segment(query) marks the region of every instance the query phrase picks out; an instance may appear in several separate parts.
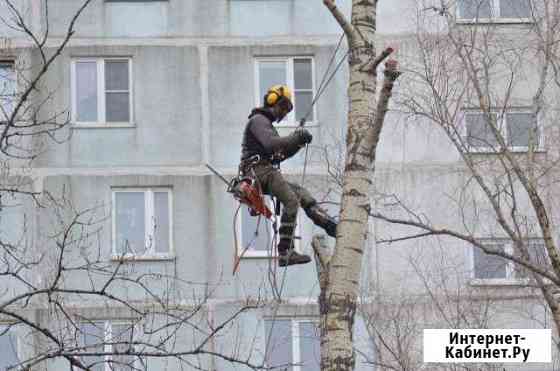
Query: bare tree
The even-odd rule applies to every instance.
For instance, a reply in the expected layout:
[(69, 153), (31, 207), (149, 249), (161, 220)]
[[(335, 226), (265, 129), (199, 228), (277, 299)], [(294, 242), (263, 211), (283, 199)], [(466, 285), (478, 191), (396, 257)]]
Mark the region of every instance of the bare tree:
[[(72, 38), (81, 15), (93, 0), (84, 0), (77, 7), (59, 44), (54, 46), (49, 37), (49, 1), (41, 2), (45, 23), (41, 31), (34, 28), (25, 7), (27, 2), (4, 0), (0, 21), (19, 36), (25, 36), (26, 46), (0, 51), (15, 58), (15, 62), (5, 66), (0, 62), (1, 81), (0, 92), (0, 151), (2, 155), (2, 168), (0, 180), (0, 207), (2, 211), (2, 228), (0, 235), (0, 336), (7, 336), (15, 331), (25, 346), (15, 359), (8, 359), (13, 369), (46, 369), (48, 364), (54, 364), (55, 369), (77, 369), (88, 370), (100, 367), (145, 369), (145, 359), (165, 359), (197, 369), (215, 369), (214, 360), (218, 359), (256, 369), (264, 368), (263, 361), (250, 355), (236, 353), (236, 349), (217, 350), (216, 338), (231, 330), (239, 315), (262, 306), (261, 297), (249, 298), (236, 304), (226, 316), (210, 319), (211, 298), (217, 286), (203, 282), (186, 282), (172, 274), (144, 272), (123, 256), (110, 260), (103, 251), (100, 237), (110, 212), (108, 205), (99, 204), (82, 207), (75, 204), (71, 192), (65, 187), (50, 193), (36, 188), (33, 177), (32, 163), (46, 147), (67, 140), (64, 129), (69, 123), (68, 111), (46, 114), (56, 92), (49, 90), (45, 83), (45, 77)], [(99, 309), (101, 305), (122, 321), (112, 322)]]
[[(417, 255), (411, 254), (407, 262), (414, 272), (412, 279), (418, 281), (419, 285), (403, 285), (397, 288), (393, 284), (386, 288), (376, 282), (372, 283), (370, 291), (365, 292), (363, 303), (360, 307), (360, 313), (366, 320), (368, 331), (375, 344), (376, 358), (369, 361), (381, 370), (394, 370), (405, 371), (426, 368), (444, 371), (475, 370), (503, 370), (503, 364), (423, 364), (423, 329), (428, 328), (492, 328), (495, 317), (503, 314), (505, 308), (492, 294), (479, 292), (476, 288), (463, 285), (461, 272), (464, 268), (461, 262), (454, 263), (447, 260), (443, 260), (429, 266), (423, 264), (421, 253)], [(442, 245), (437, 248), (443, 249)]]
[[(457, 219), (445, 224), (432, 222), (430, 215), (406, 203), (406, 195), (395, 192), (388, 195), (401, 209), (394, 216), (380, 209), (371, 213), (377, 220), (410, 228), (408, 233), (387, 239), (394, 242), (438, 236), (450, 236), (488, 254), (514, 262), (517, 277), (525, 278), (522, 272), (529, 272), (530, 285), (540, 291), (550, 311), (556, 330), (560, 329), (559, 285), (560, 281), (560, 259), (555, 228), (557, 194), (554, 189), (558, 173), (558, 132), (554, 126), (557, 119), (558, 73), (558, 56), (560, 7), (557, 1), (528, 2), (529, 7), (520, 9), (526, 22), (513, 26), (478, 21), (484, 16), (480, 7), (468, 10), (475, 13), (468, 23), (457, 21), (453, 3), (420, 3), (416, 41), (417, 58), (411, 55), (407, 60), (407, 72), (398, 101), (399, 109), (422, 125), (432, 124), (438, 127), (455, 149), (463, 165), (455, 170), (465, 176), (462, 184), (456, 190), (443, 190), (441, 197), (449, 197), (448, 207), (455, 207)], [(488, 239), (503, 239), (511, 242), (512, 250), (506, 251), (488, 243)], [(520, 122), (514, 114), (521, 107), (524, 122)], [(542, 241), (542, 254), (534, 239)]]
[(321, 260), (324, 268), (321, 279), (322, 292), (319, 300), (321, 319), (321, 369), (326, 370), (353, 370), (355, 366), (355, 355), (353, 347), (353, 326), (359, 292), (360, 270), (363, 254), (370, 210), (370, 200), (369, 196), (377, 146), (393, 85), (399, 74), (396, 61), (390, 60), (385, 64), (384, 79), (379, 98), (377, 95), (377, 68), (393, 50), (389, 49), (381, 53), (376, 53), (374, 42), (376, 28), (377, 0), (352, 0), (352, 20), (348, 21), (333, 0), (323, 0), (325, 5), (344, 31), (349, 50), (349, 84), (348, 89), (349, 105), (346, 140), (346, 148), (340, 212), (340, 222), (337, 229), (337, 243), (331, 258)]

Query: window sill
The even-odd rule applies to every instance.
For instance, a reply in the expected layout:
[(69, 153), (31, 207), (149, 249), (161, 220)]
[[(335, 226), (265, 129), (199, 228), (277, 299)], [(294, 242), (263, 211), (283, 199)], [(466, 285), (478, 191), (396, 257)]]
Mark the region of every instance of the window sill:
[(472, 279), (468, 282), (470, 286), (486, 287), (493, 286), (505, 286), (509, 287), (518, 286), (525, 286), (529, 285), (530, 281), (529, 279), (525, 279), (503, 278), (498, 279)]
[(474, 25), (488, 25), (493, 24), (514, 25), (521, 24), (523, 25), (528, 24), (532, 24), (534, 23), (533, 19), (529, 18), (483, 18), (475, 19), (457, 18), (456, 21), (457, 24)]
[(172, 261), (177, 258), (172, 254), (149, 254), (147, 255), (136, 256), (134, 255), (126, 255), (122, 256), (112, 255), (110, 260), (116, 262), (127, 261)]
[[(243, 259), (272, 259), (274, 260), (278, 258), (278, 255), (275, 253), (271, 254), (267, 251), (248, 251), (243, 254), (243, 256), (240, 256), (239, 251), (237, 257)], [(296, 246), (295, 251), (301, 254), (302, 254), (301, 250)]]
[(238, 258), (245, 259), (274, 259), (278, 256), (275, 254), (271, 254), (267, 251), (246, 251), (241, 257), (240, 252), (238, 249), (238, 255), (237, 253)]
[(123, 128), (134, 128), (136, 127), (135, 123), (108, 123), (95, 122), (91, 123), (74, 123), (70, 126), (74, 129), (102, 129)]
[[(496, 151), (496, 150), (492, 148), (481, 147), (479, 148), (469, 148), (467, 153), (470, 154), (486, 154), (490, 155), (494, 154), (495, 155), (502, 154), (502, 152)], [(529, 151), (527, 147), (510, 147), (508, 148), (511, 153), (528, 153)], [(546, 149), (542, 148), (534, 149), (534, 153), (545, 153)]]
[[(273, 125), (277, 128), (295, 128), (299, 127), (299, 122), (288, 122), (286, 123), (276, 123)], [(304, 127), (306, 128), (310, 128), (319, 127), (319, 123), (315, 121), (310, 121), (305, 123)]]

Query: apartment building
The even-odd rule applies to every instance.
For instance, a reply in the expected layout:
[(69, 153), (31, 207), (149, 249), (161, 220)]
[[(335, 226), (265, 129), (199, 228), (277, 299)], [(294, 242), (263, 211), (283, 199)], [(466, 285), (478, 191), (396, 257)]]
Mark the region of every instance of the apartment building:
[[(294, 364), (292, 371), (318, 370), (319, 350), (317, 327), (317, 272), (313, 264), (276, 270), (269, 251), (274, 235), (273, 227), (247, 214), (225, 191), (225, 185), (204, 166), (210, 163), (226, 176), (236, 175), (243, 128), (250, 109), (259, 104), (269, 84), (285, 83), (295, 91), (295, 109), (279, 127), (281, 134), (288, 134), (310, 107), (342, 33), (320, 0), (169, 0), (158, 1), (94, 0), (76, 22), (76, 33), (43, 79), (41, 97), (50, 99), (40, 113), (45, 120), (68, 111), (68, 124), (55, 135), (61, 143), (36, 138), (29, 144), (41, 151), (31, 164), (13, 158), (9, 166), (24, 169), (23, 186), (62, 198), (72, 210), (91, 209), (94, 235), (69, 254), (146, 279), (148, 290), (123, 280), (115, 283), (114, 294), (128, 302), (148, 306), (156, 298), (165, 298), (187, 313), (203, 302), (194, 322), (209, 331), (249, 302), (260, 304), (240, 314), (209, 344), (216, 353), (259, 364), (265, 357), (268, 365)], [(488, 255), (464, 242), (450, 237), (395, 240), (414, 233), (402, 226), (372, 219), (368, 253), (363, 266), (364, 307), (355, 324), (358, 370), (387, 369), (381, 364), (431, 368), (421, 364), (421, 337), (423, 328), (469, 327), (506, 328), (550, 328), (554, 325), (538, 291), (529, 286), (528, 274), (511, 262)], [(373, 199), (375, 209), (394, 217), (410, 218), (403, 205), (436, 225), (466, 229), (479, 240), (504, 251), (514, 251), (511, 241), (500, 230), (456, 147), (442, 129), (420, 116), (398, 109), (388, 114), (378, 152)], [(112, 352), (120, 341), (141, 339), (151, 345), (162, 341), (149, 331), (171, 321), (167, 316), (148, 326), (121, 304), (95, 296), (82, 296), (65, 301), (75, 321), (67, 343)], [(312, 109), (306, 124), (314, 138), (304, 183), (320, 198), (332, 196), (324, 157), (325, 147), (332, 161), (343, 140), (347, 103), (347, 71), (341, 70)], [(395, 103), (402, 102), (419, 59), (423, 45), (418, 36), (421, 24), (431, 31), (442, 32), (434, 17), (433, 5), (411, 1), (378, 3), (379, 46), (398, 46), (397, 56), (405, 73), (395, 91)], [(455, 25), (464, 29), (489, 28), (500, 34), (513, 34), (521, 44), (534, 22), (522, 2), (499, 0), (479, 3), (458, 0), (447, 9), (456, 17)], [(531, 95), (537, 69), (526, 63), (515, 89), (516, 101), (502, 114), (497, 103), (493, 109), (509, 145), (522, 157), (529, 152), (534, 113)], [(23, 241), (39, 251), (53, 242), (43, 244), (59, 217), (51, 210), (38, 209), (31, 200), (17, 198), (5, 205), (1, 221), (8, 241)], [(222, 357), (196, 354), (190, 357), (90, 356), (81, 358), (103, 371), (113, 367), (164, 370), (204, 368), (218, 370), (241, 369), (245, 366)], [(41, 56), (24, 35), (3, 26), (0, 68), (3, 92), (17, 91), (19, 78), (40, 64)], [(42, 1), (25, 1), (19, 6), (35, 31), (49, 30), (48, 52), (55, 51), (80, 3), (73, 0), (50, 0), (47, 23)], [(2, 317), (4, 333), (0, 338), (0, 367), (16, 364), (48, 349), (48, 340)], [(495, 142), (478, 104), (461, 101), (461, 136), (479, 161), (493, 162)], [(547, 115), (538, 116), (538, 153), (554, 157), (554, 104)], [(192, 326), (178, 326), (169, 354), (191, 348), (205, 337)], [(42, 323), (61, 321), (40, 301), (24, 309), (25, 315)], [(318, 230), (300, 214), (298, 249), (311, 254), (310, 239)], [(103, 284), (103, 278), (79, 269), (65, 273), (67, 284)], [(301, 182), (305, 160), (302, 154), (286, 163), (282, 170), (296, 182)], [(68, 368), (68, 359), (55, 356), (36, 367), (52, 370)], [(552, 370), (555, 364), (509, 365), (508, 370)], [(39, 284), (49, 280), (49, 264), (43, 264), (32, 279)], [(533, 229), (525, 234), (537, 252), (544, 244)], [(23, 289), (8, 281), (6, 298)], [(338, 6), (349, 15), (351, 1), (337, 1)], [(232, 274), (239, 252), (244, 250), (236, 275)], [(547, 199), (554, 206), (555, 193), (551, 187)], [(1, 102), (10, 111), (10, 99)]]
[[(274, 233), (271, 225), (249, 215), (244, 208), (236, 212), (238, 206), (219, 179), (204, 166), (209, 163), (229, 178), (237, 173), (242, 132), (251, 108), (259, 105), (269, 85), (285, 83), (295, 92), (295, 108), (278, 129), (288, 135), (308, 109), (342, 32), (321, 2), (210, 0), (126, 1), (94, 0), (75, 23), (75, 34), (42, 80), (35, 102), (47, 100), (38, 119), (49, 120), (54, 117), (69, 124), (55, 134), (58, 143), (35, 136), (28, 145), (42, 152), (31, 162), (10, 162), (10, 167), (24, 169), (29, 188), (64, 201), (66, 210), (90, 210), (95, 232), (69, 253), (67, 265), (83, 258), (146, 280), (146, 289), (119, 280), (109, 289), (126, 303), (142, 303), (147, 308), (155, 299), (165, 300), (195, 317), (197, 326), (217, 326), (248, 302), (260, 304), (242, 314), (209, 343), (209, 350), (259, 365), (265, 357), (268, 365), (299, 364), (292, 369), (318, 370), (317, 275), (314, 264), (282, 270), (269, 255)], [(142, 347), (145, 352), (160, 352), (163, 347), (154, 328), (163, 328), (178, 317), (153, 320), (160, 325), (147, 328), (125, 304), (86, 295), (65, 298), (65, 305), (72, 314), (73, 330), (53, 324), (60, 320), (41, 298), (21, 311), (49, 329), (51, 322), (68, 344), (99, 353), (124, 350), (122, 343), (135, 339), (160, 344), (159, 348)], [(25, 236), (37, 252), (47, 246), (56, 250), (52, 233), (57, 227), (58, 214), (16, 197), (6, 204), (2, 222), (14, 242)], [(10, 96), (22, 89), (18, 84), (41, 65), (42, 56), (26, 36), (4, 25), (0, 67), (5, 109), (12, 110)], [(160, 357), (92, 354), (79, 358), (97, 370), (128, 369), (173, 370), (203, 368), (219, 370), (243, 368), (225, 358), (194, 354), (189, 364), (176, 357)], [(338, 72), (307, 118), (317, 149), (343, 134), (346, 109), (345, 93), (347, 76)], [(45, 51), (52, 54), (66, 35), (69, 23), (82, 2), (71, 0), (48, 1), (48, 18), (42, 1), (26, 1), (15, 5), (35, 33), (50, 32)], [(8, 317), (2, 319), (0, 368), (13, 365), (51, 350), (49, 340)], [(165, 348), (169, 354), (195, 348), (205, 332), (193, 330), (194, 325), (175, 330), (174, 347)], [(77, 268), (64, 273), (65, 287), (95, 287), (103, 282), (102, 276)], [(306, 169), (307, 187), (324, 183), (326, 173), (317, 156), (311, 157)], [(311, 254), (310, 240), (316, 228), (302, 216), (298, 229), (298, 249)], [(301, 154), (284, 165), (284, 172), (300, 182), (305, 157)], [(69, 368), (69, 358), (53, 357), (33, 367), (54, 370)], [(44, 264), (33, 273), (32, 282), (48, 282), (55, 264)], [(364, 354), (373, 354), (363, 321), (356, 326), (358, 336), (364, 340)], [(7, 298), (20, 288), (6, 280)], [(234, 275), (235, 257), (248, 246)], [(349, 14), (350, 1), (340, 4)], [(203, 302), (203, 307), (198, 314), (192, 308)], [(7, 4), (3, 5), (2, 14), (11, 14)], [(360, 369), (371, 369), (371, 365), (361, 362)], [(317, 197), (326, 196), (317, 186)], [(276, 305), (274, 292), (282, 301)]]
[[(379, 218), (372, 220), (376, 243), (373, 245), (376, 303), (371, 306), (371, 321), (386, 341), (378, 350), (377, 357), (400, 369), (399, 362), (413, 368), (436, 369), (436, 365), (422, 364), (422, 330), (426, 328), (553, 328), (553, 363), (472, 365), (470, 369), (547, 370), (557, 369), (554, 319), (540, 288), (525, 267), (499, 255), (504, 254), (531, 262), (547, 271), (550, 267), (539, 218), (526, 191), (527, 184), (533, 184), (544, 203), (553, 229), (552, 238), (557, 241), (556, 214), (557, 195), (553, 186), (557, 171), (551, 161), (556, 157), (557, 85), (540, 80), (549, 60), (536, 52), (541, 44), (535, 35), (552, 19), (543, 16), (551, 2), (501, 1), (459, 1), (437, 4), (420, 4), (417, 9), (417, 29), (400, 43), (407, 46), (399, 59), (405, 71), (393, 98), (396, 106), (384, 128), (375, 176), (377, 195), (374, 200), (377, 211), (394, 220), (409, 221), (428, 228), (413, 228), (402, 223), (388, 223)], [(497, 254), (493, 255), (473, 246), (472, 241)], [(555, 286), (545, 281), (543, 285), (550, 291)], [(513, 163), (517, 163), (519, 172), (513, 173)], [(449, 364), (446, 369), (459, 369)]]

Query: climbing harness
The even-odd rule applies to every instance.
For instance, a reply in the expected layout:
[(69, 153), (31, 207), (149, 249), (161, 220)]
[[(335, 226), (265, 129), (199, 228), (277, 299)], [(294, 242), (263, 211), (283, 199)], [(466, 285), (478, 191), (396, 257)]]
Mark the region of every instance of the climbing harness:
[(232, 194), (236, 200), (245, 205), (249, 208), (249, 211), (252, 216), (257, 216), (262, 215), (268, 219), (272, 218), (272, 212), (265, 204), (262, 192), (255, 176), (251, 176), (243, 175), (240, 173), (235, 177), (228, 181), (211, 166), (207, 163), (206, 166), (228, 186), (227, 192)]

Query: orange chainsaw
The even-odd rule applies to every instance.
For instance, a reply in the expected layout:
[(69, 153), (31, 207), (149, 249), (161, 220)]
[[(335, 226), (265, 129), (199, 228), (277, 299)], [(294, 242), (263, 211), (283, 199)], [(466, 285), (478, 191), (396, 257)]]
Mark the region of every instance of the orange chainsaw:
[(208, 164), (205, 166), (216, 175), (228, 186), (227, 191), (233, 195), (236, 200), (248, 207), (251, 215), (254, 216), (262, 215), (268, 219), (272, 219), (272, 212), (266, 205), (262, 193), (256, 184), (256, 180), (250, 177), (244, 177), (238, 176), (233, 178), (229, 181)]

